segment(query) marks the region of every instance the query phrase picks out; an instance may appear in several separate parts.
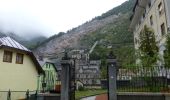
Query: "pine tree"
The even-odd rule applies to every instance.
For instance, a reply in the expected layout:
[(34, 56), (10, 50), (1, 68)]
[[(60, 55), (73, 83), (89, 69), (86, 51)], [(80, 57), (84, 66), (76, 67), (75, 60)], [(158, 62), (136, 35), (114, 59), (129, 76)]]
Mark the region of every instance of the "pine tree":
[(154, 31), (150, 28), (146, 26), (144, 26), (144, 28), (141, 32), (139, 37), (140, 39), (139, 53), (142, 66), (143, 67), (153, 67), (156, 63), (158, 59), (158, 49), (155, 38)]
[(166, 68), (170, 68), (170, 36), (167, 36), (166, 47), (166, 51), (164, 53), (164, 60), (165, 66)]

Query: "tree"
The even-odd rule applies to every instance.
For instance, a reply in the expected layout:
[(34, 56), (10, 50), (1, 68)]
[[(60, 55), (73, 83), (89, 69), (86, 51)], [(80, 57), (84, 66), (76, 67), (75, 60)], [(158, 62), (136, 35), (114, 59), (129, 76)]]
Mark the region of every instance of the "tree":
[(158, 60), (158, 46), (157, 46), (155, 37), (154, 32), (152, 29), (146, 26), (144, 26), (144, 29), (140, 32), (139, 37), (139, 41), (140, 39), (139, 44), (140, 42), (139, 47), (139, 58), (141, 62), (139, 63), (142, 65), (143, 69), (144, 67), (148, 69), (149, 72), (151, 72), (151, 76), (149, 78), (146, 74), (143, 75), (146, 75), (144, 78), (145, 81), (149, 87), (150, 91), (154, 92), (155, 90), (155, 85), (153, 85), (154, 80), (153, 76), (154, 72), (153, 68), (156, 64), (156, 63)]
[(165, 66), (166, 68), (170, 68), (170, 36), (167, 36), (166, 47), (166, 49), (164, 53), (164, 60)]
[(144, 28), (141, 32), (139, 37), (140, 41), (139, 44), (140, 42), (139, 46), (140, 44), (139, 49), (139, 54), (141, 62), (142, 67), (153, 67), (156, 63), (158, 59), (158, 49), (155, 38), (154, 31), (150, 28), (149, 28), (146, 26), (144, 26)]

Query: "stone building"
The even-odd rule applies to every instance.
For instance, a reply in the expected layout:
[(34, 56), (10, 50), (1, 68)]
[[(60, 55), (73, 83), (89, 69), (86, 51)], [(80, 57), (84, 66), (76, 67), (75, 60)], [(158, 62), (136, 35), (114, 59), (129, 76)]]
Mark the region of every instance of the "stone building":
[(77, 81), (79, 81), (83, 83), (83, 86), (100, 86), (100, 67), (101, 61), (99, 60), (88, 60), (87, 55), (89, 54), (85, 53), (85, 51), (83, 50), (73, 50), (72, 53), (72, 58), (75, 59), (75, 74), (76, 74), (75, 76)]
[[(142, 31), (145, 25), (153, 29), (154, 31), (155, 36), (157, 44), (157, 45), (159, 48), (159, 53), (163, 60), (163, 55), (165, 50), (166, 50), (165, 46), (166, 38), (170, 30), (170, 0), (136, 0), (136, 3), (133, 10), (133, 14), (131, 18), (131, 23), (130, 28), (133, 32), (134, 36), (134, 42), (136, 51), (138, 49), (140, 44), (138, 43), (140, 42), (139, 37), (140, 32)], [(162, 62), (158, 63), (161, 65), (164, 63)], [(137, 60), (137, 64), (138, 62), (140, 60)]]

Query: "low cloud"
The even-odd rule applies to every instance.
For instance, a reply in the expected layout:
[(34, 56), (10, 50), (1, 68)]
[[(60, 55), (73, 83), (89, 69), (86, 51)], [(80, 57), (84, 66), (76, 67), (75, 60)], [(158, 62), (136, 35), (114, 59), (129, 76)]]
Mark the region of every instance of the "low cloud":
[(93, 18), (96, 16), (98, 16), (114, 7), (119, 5), (125, 1), (127, 0), (74, 0), (0, 0), (0, 31), (2, 31), (6, 33), (8, 32), (12, 32), (21, 36), (29, 37), (33, 37), (40, 34), (46, 36), (50, 36), (54, 34), (56, 34), (60, 32), (65, 32)]

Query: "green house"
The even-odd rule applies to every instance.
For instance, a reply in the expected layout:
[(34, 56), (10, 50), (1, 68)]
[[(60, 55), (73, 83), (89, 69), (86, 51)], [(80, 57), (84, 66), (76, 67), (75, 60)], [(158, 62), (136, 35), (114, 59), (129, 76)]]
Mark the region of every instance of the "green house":
[(39, 83), (38, 81), (39, 85), (39, 89), (37, 89), (41, 92), (47, 92), (55, 90), (55, 88), (58, 78), (57, 69), (54, 63), (55, 62), (49, 61), (39, 61), (40, 64), (45, 73), (45, 75), (41, 75), (39, 79)]

